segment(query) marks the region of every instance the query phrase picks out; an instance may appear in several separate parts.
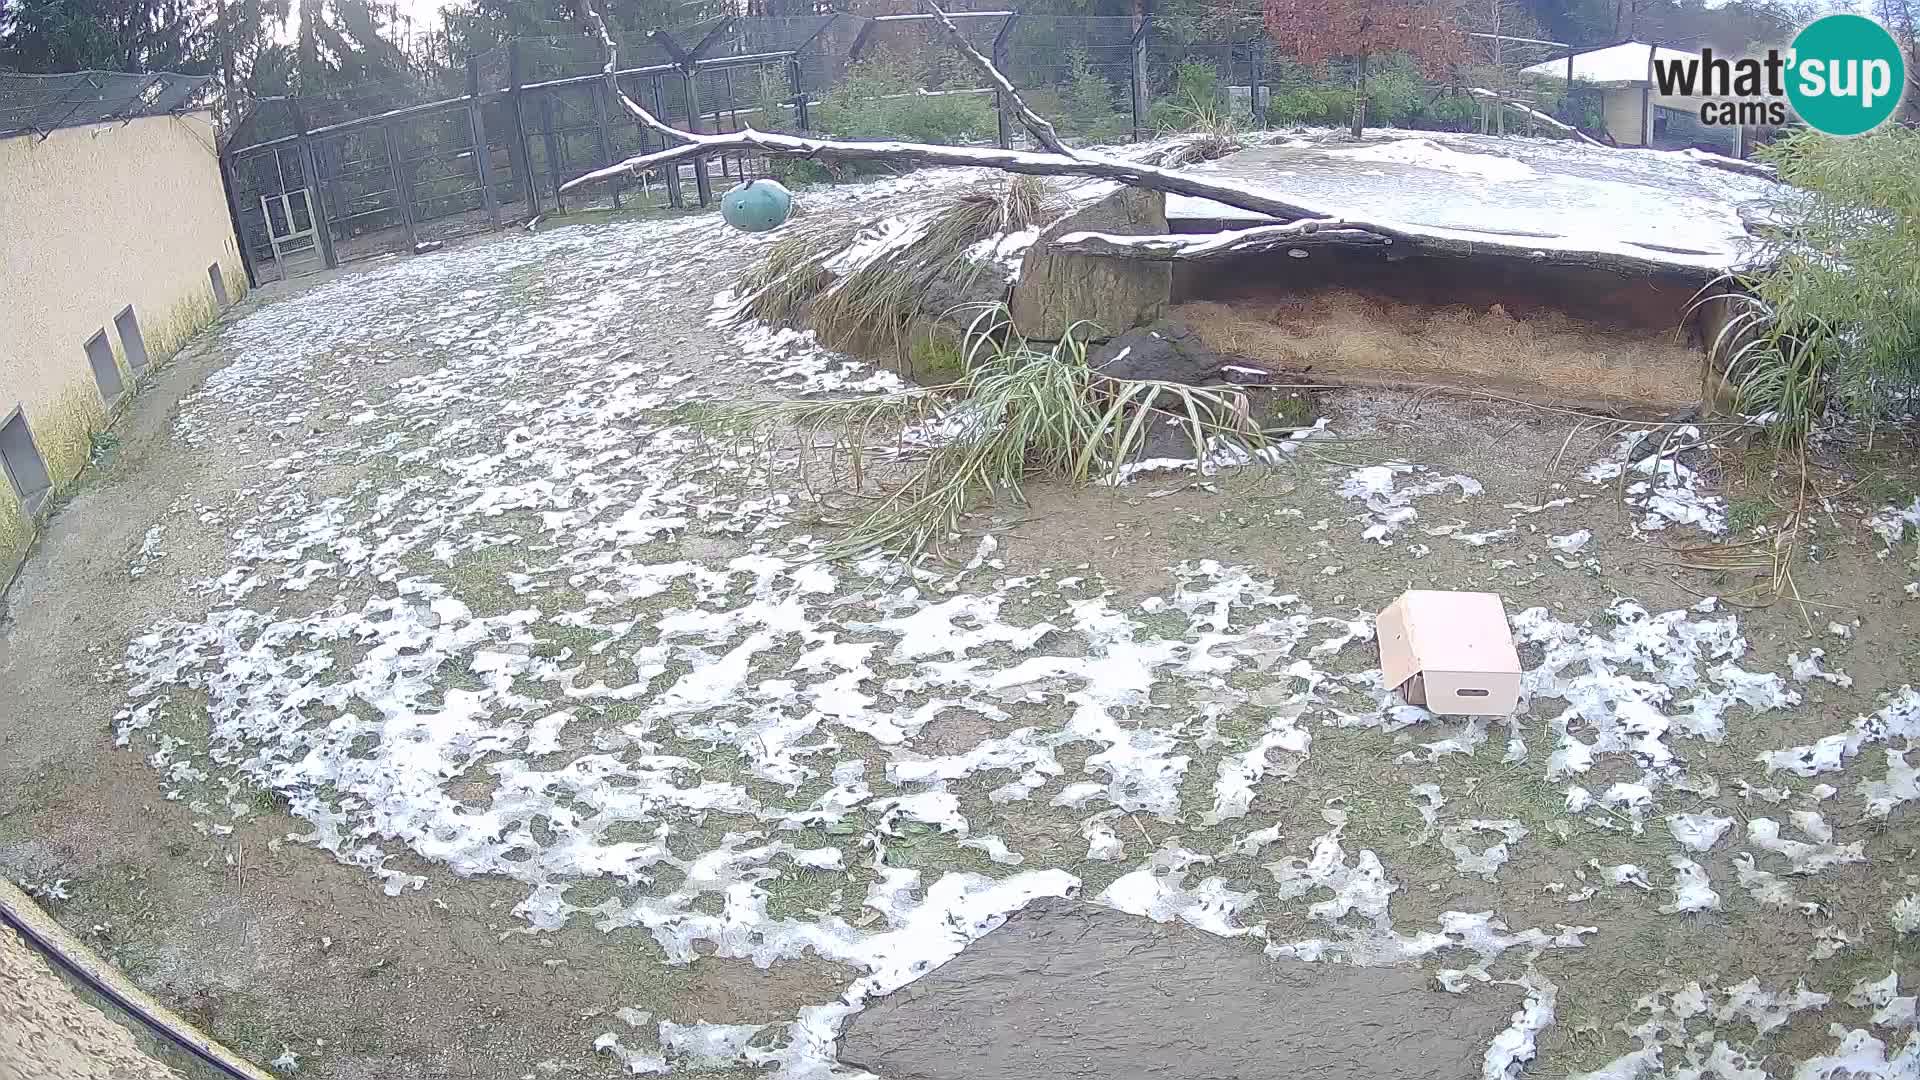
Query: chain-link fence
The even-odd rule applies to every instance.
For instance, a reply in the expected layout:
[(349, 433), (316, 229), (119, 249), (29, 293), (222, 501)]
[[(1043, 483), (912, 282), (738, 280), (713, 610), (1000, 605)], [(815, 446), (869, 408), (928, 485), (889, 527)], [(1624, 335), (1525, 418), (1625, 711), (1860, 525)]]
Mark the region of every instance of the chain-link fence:
[(211, 77), (161, 73), (136, 74), (88, 71), (48, 75), (0, 73), (0, 139), (23, 134), (45, 135), (61, 128), (179, 113), (206, 107)]
[[(602, 49), (583, 33), (513, 40), (436, 79), (364, 84), (322, 95), (262, 100), (230, 131), (223, 154), (236, 220), (255, 277), (269, 279), (526, 220), (560, 209), (706, 206), (724, 186), (758, 175), (820, 176), (824, 167), (730, 150), (561, 192), (570, 179), (667, 145), (658, 133), (638, 124), (605, 88)], [(997, 93), (924, 14), (859, 17), (785, 5), (780, 13), (727, 18), (669, 30), (626, 34), (618, 38), (618, 91), (676, 127), (710, 134), (744, 128), (961, 144), (1027, 145)], [(1353, 72), (1336, 64), (1309, 68), (1278, 51), (1255, 19), (1242, 15), (1207, 22), (1021, 14), (1001, 9), (952, 13), (961, 30), (1066, 137), (1082, 143), (1118, 143), (1176, 128), (1347, 123), (1354, 111)], [(1534, 89), (1516, 75), (1520, 66), (1555, 56), (1555, 43), (1478, 34), (1470, 62), (1437, 79), (1403, 59), (1374, 64), (1365, 91), (1369, 125), (1540, 132), (1530, 111), (1581, 123), (1577, 99)]]

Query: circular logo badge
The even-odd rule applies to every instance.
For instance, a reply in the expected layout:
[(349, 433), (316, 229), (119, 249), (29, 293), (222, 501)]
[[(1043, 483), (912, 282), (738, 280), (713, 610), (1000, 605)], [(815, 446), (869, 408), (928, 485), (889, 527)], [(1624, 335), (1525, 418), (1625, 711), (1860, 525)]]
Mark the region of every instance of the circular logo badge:
[(1812, 128), (1834, 136), (1853, 136), (1869, 132), (1886, 121), (1898, 107), (1906, 82), (1905, 59), (1895, 38), (1876, 21), (1857, 15), (1843, 14), (1822, 17), (1801, 30), (1793, 42), (1786, 90), (1795, 112)]

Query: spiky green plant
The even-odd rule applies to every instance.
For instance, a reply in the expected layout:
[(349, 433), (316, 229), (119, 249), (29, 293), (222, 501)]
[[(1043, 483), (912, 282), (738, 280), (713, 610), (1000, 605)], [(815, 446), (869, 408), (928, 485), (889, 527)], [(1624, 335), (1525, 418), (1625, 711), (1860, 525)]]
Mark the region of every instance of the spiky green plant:
[(1220, 158), (1244, 148), (1246, 133), (1252, 125), (1251, 119), (1240, 115), (1230, 107), (1227, 93), (1214, 66), (1200, 61), (1186, 61), (1176, 68), (1174, 86), (1167, 97), (1155, 103), (1149, 112), (1148, 124), (1162, 134), (1186, 134), (1193, 137), (1181, 143), (1178, 152), (1161, 164), (1174, 166)]
[(763, 402), (719, 407), (695, 419), (711, 432), (766, 440), (771, 447), (797, 441), (803, 479), (810, 491), (839, 490), (868, 500), (856, 519), (825, 553), (833, 558), (879, 549), (913, 555), (956, 529), (963, 514), (981, 503), (1003, 497), (1023, 502), (1026, 483), (1034, 479), (1084, 484), (1100, 480), (1139, 456), (1155, 423), (1177, 422), (1201, 457), (1226, 445), (1252, 455), (1265, 446), (1268, 434), (1253, 421), (1248, 399), (1239, 389), (1109, 377), (1092, 368), (1077, 325), (1058, 343), (1042, 346), (1014, 336), (1005, 306), (982, 313), (968, 326), (961, 379), (947, 385), (851, 399)]
[(1824, 410), (1833, 378), (1832, 364), (1846, 345), (1836, 339), (1831, 325), (1818, 315), (1791, 322), (1780, 317), (1778, 310), (1757, 295), (1735, 293), (1718, 298), (1734, 308), (1715, 340), (1707, 344), (1709, 357), (1723, 358), (1726, 379), (1735, 391), (1735, 406), (1743, 415), (1764, 417), (1775, 443), (1784, 449), (1800, 446)]

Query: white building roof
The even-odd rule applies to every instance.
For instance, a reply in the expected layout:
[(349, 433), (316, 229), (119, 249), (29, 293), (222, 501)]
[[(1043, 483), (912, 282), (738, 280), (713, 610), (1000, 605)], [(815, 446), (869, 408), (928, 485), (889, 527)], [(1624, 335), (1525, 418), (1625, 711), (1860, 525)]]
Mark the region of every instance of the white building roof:
[[(1651, 82), (1650, 56), (1673, 60), (1698, 59), (1697, 54), (1638, 42), (1630, 42), (1574, 55), (1572, 67), (1573, 77), (1576, 81), (1605, 85), (1636, 85)], [(1562, 79), (1567, 79), (1568, 63), (1564, 58), (1534, 65), (1523, 69), (1523, 74)]]

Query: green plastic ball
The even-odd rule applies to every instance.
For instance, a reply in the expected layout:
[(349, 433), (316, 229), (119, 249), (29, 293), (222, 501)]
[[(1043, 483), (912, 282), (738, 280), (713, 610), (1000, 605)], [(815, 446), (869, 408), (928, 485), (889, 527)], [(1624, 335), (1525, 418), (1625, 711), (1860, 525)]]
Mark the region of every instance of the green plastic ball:
[(752, 233), (769, 231), (778, 227), (789, 218), (792, 208), (792, 195), (782, 184), (770, 179), (761, 179), (732, 188), (721, 199), (721, 214), (727, 224), (741, 231)]

